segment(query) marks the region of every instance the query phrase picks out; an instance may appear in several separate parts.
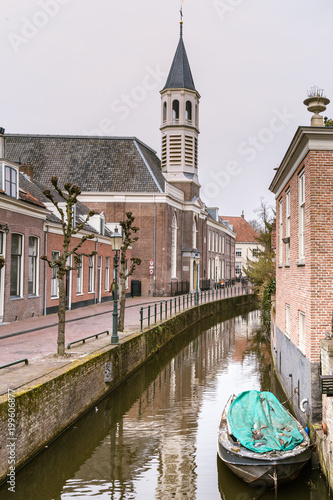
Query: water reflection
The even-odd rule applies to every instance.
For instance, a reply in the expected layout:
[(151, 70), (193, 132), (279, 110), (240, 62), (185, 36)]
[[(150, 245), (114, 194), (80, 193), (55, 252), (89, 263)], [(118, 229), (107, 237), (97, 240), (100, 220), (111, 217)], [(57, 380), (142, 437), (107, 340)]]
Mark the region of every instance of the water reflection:
[[(111, 499), (141, 500), (198, 499), (249, 500), (253, 498), (274, 499), (274, 493), (247, 487), (216, 459), (217, 431), (222, 409), (230, 394), (249, 389), (269, 390), (272, 382), (269, 345), (259, 329), (260, 320), (258, 311), (237, 310), (238, 316), (233, 312), (200, 323), (169, 345), (75, 424), (17, 474), (16, 500)], [(288, 491), (294, 491), (293, 497), (281, 490), (278, 499), (301, 498), (296, 493), (302, 489), (302, 499), (321, 500), (328, 498), (325, 483), (316, 477), (311, 476), (316, 491), (307, 484), (311, 471), (307, 471)], [(4, 488), (0, 489), (0, 498), (11, 498)], [(320, 497), (313, 496), (320, 489)]]

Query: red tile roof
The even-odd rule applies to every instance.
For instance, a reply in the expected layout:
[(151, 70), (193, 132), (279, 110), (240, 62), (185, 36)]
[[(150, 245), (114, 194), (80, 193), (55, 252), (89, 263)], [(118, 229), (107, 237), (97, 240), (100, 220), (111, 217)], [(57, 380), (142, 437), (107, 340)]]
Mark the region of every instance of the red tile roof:
[(236, 242), (259, 243), (257, 239), (259, 235), (244, 218), (240, 217), (235, 217), (221, 216), (220, 219), (224, 221), (228, 221), (229, 225), (233, 225), (234, 230), (236, 233)]
[(28, 192), (20, 188), (19, 193), (19, 198), (23, 201), (36, 205), (43, 208), (46, 208), (46, 206)]

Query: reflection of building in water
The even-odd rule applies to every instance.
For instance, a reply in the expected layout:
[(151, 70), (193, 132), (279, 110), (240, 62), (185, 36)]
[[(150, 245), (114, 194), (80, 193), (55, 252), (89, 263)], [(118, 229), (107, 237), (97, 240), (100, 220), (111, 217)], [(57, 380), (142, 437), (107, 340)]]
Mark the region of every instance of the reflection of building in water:
[(249, 346), (249, 342), (252, 336), (252, 332), (260, 328), (260, 315), (258, 309), (247, 314), (239, 316), (235, 318), (235, 345), (233, 353), (233, 360), (241, 362), (244, 358), (248, 351)]
[[(210, 384), (213, 384), (220, 369), (227, 368), (227, 357), (235, 342), (235, 319), (229, 319), (210, 328), (195, 338), (170, 361), (164, 367), (154, 380), (147, 382), (148, 372), (144, 373), (141, 394), (123, 416), (118, 398), (127, 399), (126, 390), (137, 380), (133, 376), (128, 385), (120, 388), (116, 398), (112, 401), (112, 393), (105, 409), (107, 435), (76, 473), (74, 483), (82, 478), (81, 487), (90, 487), (94, 482), (99, 490), (113, 492), (113, 498), (135, 498), (136, 477), (152, 467), (152, 461), (156, 464), (157, 483), (154, 498), (162, 500), (170, 498), (196, 498), (196, 448), (198, 417), (201, 408), (204, 392)], [(71, 490), (71, 481), (66, 486), (66, 492)], [(138, 385), (142, 382), (138, 375)], [(150, 491), (153, 486), (150, 481)]]

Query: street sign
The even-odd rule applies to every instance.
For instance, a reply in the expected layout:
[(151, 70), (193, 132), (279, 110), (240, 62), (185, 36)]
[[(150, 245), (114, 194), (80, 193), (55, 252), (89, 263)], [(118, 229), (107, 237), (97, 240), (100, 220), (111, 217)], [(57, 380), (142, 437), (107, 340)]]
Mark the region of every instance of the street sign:
[(154, 261), (152, 260), (150, 260), (149, 266), (152, 267), (154, 266)]
[(154, 270), (153, 269), (149, 269), (150, 276), (151, 275), (153, 275)]

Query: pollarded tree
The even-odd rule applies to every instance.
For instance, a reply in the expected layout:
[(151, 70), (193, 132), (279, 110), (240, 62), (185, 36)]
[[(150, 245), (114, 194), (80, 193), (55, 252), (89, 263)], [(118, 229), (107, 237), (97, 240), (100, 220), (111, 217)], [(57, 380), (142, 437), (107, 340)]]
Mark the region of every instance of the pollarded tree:
[[(77, 224), (74, 217), (74, 207), (79, 199), (77, 199), (81, 192), (81, 188), (70, 183), (64, 184), (64, 191), (58, 185), (58, 178), (54, 176), (51, 181), (55, 191), (59, 194), (61, 201), (57, 200), (57, 196), (47, 189), (43, 193), (53, 204), (58, 211), (61, 222), (63, 234), (63, 248), (59, 255), (59, 258), (52, 260), (48, 259), (46, 255), (40, 257), (46, 261), (51, 269), (57, 269), (57, 276), (59, 287), (58, 329), (57, 348), (57, 355), (62, 356), (65, 352), (65, 325), (66, 303), (66, 296), (65, 283), (66, 275), (69, 271), (77, 269), (77, 265), (81, 264), (81, 256), (84, 255), (88, 257), (95, 255), (96, 251), (86, 254), (82, 252), (79, 255), (78, 251), (82, 246), (85, 241), (94, 238), (93, 234), (84, 235), (76, 242), (75, 246), (71, 246), (72, 237), (80, 232), (91, 217), (95, 212), (89, 211), (84, 220)], [(74, 268), (69, 263), (69, 257), (74, 255)], [(65, 202), (64, 209), (60, 206)]]
[(140, 228), (133, 225), (135, 217), (132, 214), (132, 212), (126, 212), (126, 220), (120, 222), (123, 232), (123, 240), (120, 251), (120, 265), (119, 269), (120, 285), (120, 309), (118, 319), (118, 330), (123, 332), (124, 328), (126, 294), (126, 279), (132, 275), (137, 265), (141, 265), (141, 259), (137, 258), (131, 258), (131, 264), (130, 269), (126, 272), (127, 265), (126, 252), (129, 247), (138, 240), (138, 236), (134, 236)]

